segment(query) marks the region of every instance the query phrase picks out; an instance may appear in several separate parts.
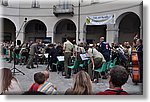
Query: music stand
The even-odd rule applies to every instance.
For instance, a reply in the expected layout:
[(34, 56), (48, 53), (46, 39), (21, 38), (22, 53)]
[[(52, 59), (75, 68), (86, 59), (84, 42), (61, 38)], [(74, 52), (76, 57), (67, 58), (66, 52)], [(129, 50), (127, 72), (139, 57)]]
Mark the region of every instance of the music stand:
[(16, 40), (19, 35), (20, 32), (25, 23), (26, 23), (27, 19), (26, 17), (24, 21), (22, 24), (20, 29), (19, 30), (17, 35), (14, 40), (14, 51), (13, 49), (14, 55), (14, 64), (12, 69), (11, 70), (13, 75), (15, 75), (15, 73), (22, 73), (24, 75), (26, 74), (24, 73), (15, 67), (16, 63), (16, 54), (15, 50), (16, 46)]

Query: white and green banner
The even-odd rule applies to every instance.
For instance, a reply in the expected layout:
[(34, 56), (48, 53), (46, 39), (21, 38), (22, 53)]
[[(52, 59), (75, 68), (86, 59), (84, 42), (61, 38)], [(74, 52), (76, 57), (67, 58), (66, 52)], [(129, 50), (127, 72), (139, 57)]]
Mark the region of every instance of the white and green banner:
[(86, 19), (86, 25), (104, 25), (111, 24), (115, 24), (114, 15), (105, 15), (101, 16), (87, 16)]

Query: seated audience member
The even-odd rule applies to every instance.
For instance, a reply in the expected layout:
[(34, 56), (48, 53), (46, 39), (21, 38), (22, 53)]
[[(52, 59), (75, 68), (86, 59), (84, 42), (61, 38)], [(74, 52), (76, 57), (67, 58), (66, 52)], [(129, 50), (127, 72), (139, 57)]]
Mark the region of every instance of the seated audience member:
[(50, 82), (45, 81), (45, 75), (41, 72), (38, 73), (40, 77), (40, 80), (37, 80), (37, 82), (39, 85), (39, 86), (37, 91), (42, 92), (49, 95), (53, 95), (57, 94), (57, 91)]
[(0, 70), (0, 76), (1, 74), (0, 79), (0, 85), (1, 83), (0, 88), (0, 94), (5, 94), (3, 95), (10, 94), (21, 94), (22, 92), (22, 90), (18, 81), (12, 74), (10, 69), (8, 68), (3, 68), (1, 69)]
[(65, 94), (68, 95), (91, 95), (92, 93), (92, 83), (90, 77), (88, 73), (84, 71), (80, 71), (75, 75), (74, 79), (74, 83), (73, 87), (66, 90)]
[(100, 92), (96, 94), (98, 95), (128, 95), (128, 93), (122, 89), (122, 86), (127, 82), (129, 75), (124, 67), (120, 66), (116, 65), (118, 66), (116, 66), (110, 70), (109, 84), (109, 88), (111, 89), (105, 90), (104, 92)]
[(45, 81), (49, 82), (57, 91), (57, 87), (50, 82), (48, 81), (49, 77), (49, 72), (50, 71), (46, 70), (42, 72), (45, 76)]
[(27, 91), (22, 94), (23, 95), (46, 95), (46, 94), (41, 92), (35, 91)]
[[(39, 72), (34, 74), (34, 80), (35, 82), (32, 84), (32, 86), (30, 87), (29, 91), (37, 91), (38, 88), (39, 87), (39, 84), (38, 83), (40, 83), (41, 84), (44, 83), (45, 80), (45, 77), (41, 77), (41, 74), (39, 74)], [(37, 83), (38, 82), (38, 83)]]

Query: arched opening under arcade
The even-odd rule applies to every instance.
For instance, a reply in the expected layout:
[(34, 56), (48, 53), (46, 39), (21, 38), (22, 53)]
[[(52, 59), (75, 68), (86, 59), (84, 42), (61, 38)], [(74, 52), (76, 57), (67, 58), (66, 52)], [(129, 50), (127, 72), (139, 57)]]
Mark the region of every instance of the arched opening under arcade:
[(38, 20), (30, 20), (32, 21), (28, 21), (25, 26), (25, 30), (24, 39), (26, 41), (35, 41), (37, 39), (44, 40), (42, 39), (46, 38), (46, 33), (47, 29), (46, 26), (42, 21)]
[(71, 39), (72, 40), (76, 40), (76, 26), (74, 22), (72, 20), (68, 19), (61, 19), (63, 20), (59, 20), (55, 25), (54, 30), (54, 42), (57, 43), (59, 42), (62, 43), (65, 41), (66, 37), (68, 37), (68, 35)]
[(2, 29), (1, 33), (2, 41), (6, 42), (10, 42), (11, 40), (11, 42), (15, 40), (16, 36), (16, 27), (14, 23), (9, 19), (5, 18), (0, 18), (1, 20), (1, 27), (2, 25), (1, 29)]
[(123, 43), (123, 42), (127, 41), (131, 43), (133, 40), (136, 34), (137, 36), (138, 34), (139, 39), (140, 37), (140, 29), (141, 23), (140, 19), (138, 15), (132, 12), (127, 12), (118, 17), (118, 22), (119, 20), (118, 25), (119, 23), (118, 28), (119, 28), (118, 37), (118, 41), (119, 43)]

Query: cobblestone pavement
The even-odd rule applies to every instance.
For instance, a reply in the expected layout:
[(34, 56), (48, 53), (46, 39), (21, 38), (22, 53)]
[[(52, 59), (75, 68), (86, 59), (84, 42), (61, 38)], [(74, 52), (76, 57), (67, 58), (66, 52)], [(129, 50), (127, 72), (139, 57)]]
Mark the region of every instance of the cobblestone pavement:
[[(40, 71), (44, 71), (46, 69), (46, 65), (39, 65), (39, 67), (37, 68), (31, 69), (27, 69), (25, 65), (16, 65), (16, 68), (20, 70), (26, 74), (24, 75), (23, 75), (20, 73), (16, 73), (15, 77), (18, 79), (20, 83), (23, 90), (26, 91), (28, 90), (33, 82), (33, 77), (34, 73)], [(73, 78), (69, 79), (65, 79), (64, 76), (61, 75), (61, 73), (57, 74), (56, 72), (50, 72), (50, 76), (49, 81), (53, 83), (56, 87), (57, 85), (58, 92), (62, 94), (69, 88), (73, 85)], [(136, 95), (140, 95), (144, 94), (142, 92), (142, 84), (135, 85), (132, 81), (130, 77), (128, 81), (123, 87), (125, 91), (126, 90), (128, 93)], [(103, 91), (108, 88), (108, 80), (104, 79), (100, 80), (100, 82), (98, 83), (92, 83), (93, 90), (93, 94), (94, 94), (100, 91)], [(5, 62), (7, 61), (2, 60), (3, 65), (0, 66), (2, 67), (9, 68), (13, 68), (13, 62), (11, 63)]]

